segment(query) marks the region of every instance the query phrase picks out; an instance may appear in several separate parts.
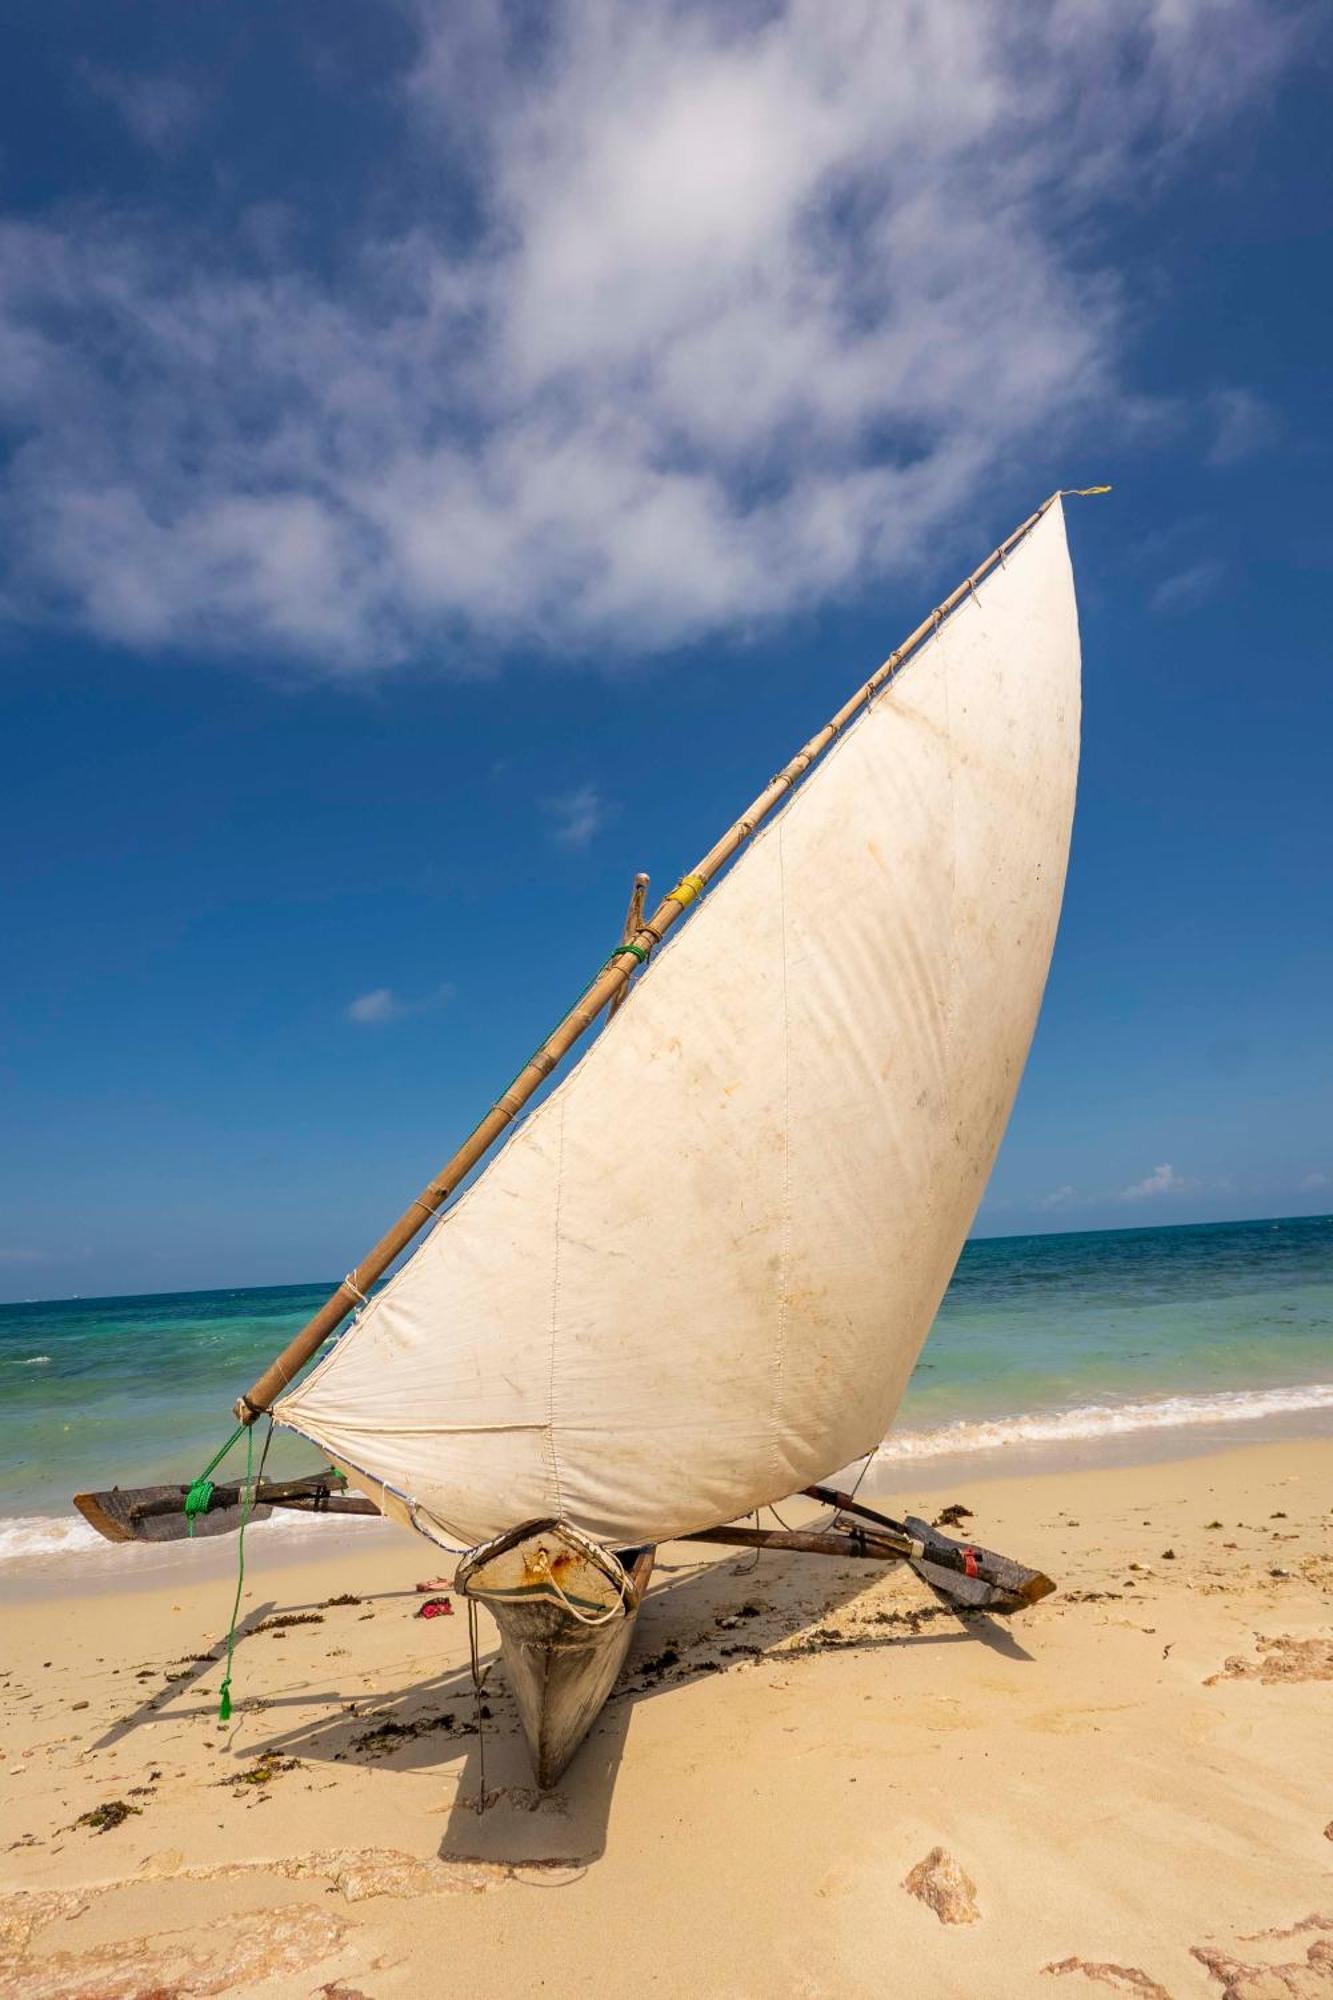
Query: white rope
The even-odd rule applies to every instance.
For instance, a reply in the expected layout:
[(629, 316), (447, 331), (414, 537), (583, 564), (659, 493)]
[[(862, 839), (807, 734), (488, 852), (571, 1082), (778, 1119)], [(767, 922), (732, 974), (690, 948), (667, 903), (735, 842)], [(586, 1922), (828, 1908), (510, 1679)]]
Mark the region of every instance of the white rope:
[[(831, 1507), (825, 1520), (807, 1526), (805, 1532), (825, 1532), (836, 1524), (846, 1510), (838, 1507)], [(865, 1455), (848, 1499), (854, 1500), (876, 1454), (877, 1446)], [(772, 1503), (767, 1503), (767, 1510), (784, 1530), (791, 1531), (791, 1524), (786, 1522)], [(758, 1525), (757, 1510), (754, 1519)]]
[(359, 1289), (354, 1280), (353, 1273), (348, 1273), (342, 1281), (342, 1288), (346, 1290), (356, 1299), (360, 1301), (363, 1306), (369, 1303), (367, 1296)]
[(469, 1638), (476, 1728), (478, 1740), (479, 1786), (476, 1810), (479, 1816), (486, 1810), (485, 1763), (485, 1735), (481, 1696), (484, 1680), (480, 1670), (477, 1616), (476, 1602), (469, 1597), (468, 1608)]
[(425, 1510), (417, 1499), (401, 1494), (407, 1509), (412, 1528), (445, 1552), (461, 1558), (467, 1556), (471, 1551), (445, 1540), (442, 1533), (434, 1532), (433, 1518), (428, 1516), (432, 1522), (432, 1526), (423, 1526), (419, 1515)]
[(622, 1569), (620, 1576), (615, 1580), (618, 1594), (616, 1602), (604, 1612), (594, 1616), (583, 1612), (568, 1598), (553, 1571), (544, 1549), (539, 1548), (530, 1560), (531, 1566), (548, 1583), (567, 1611), (578, 1622), (589, 1627), (597, 1627), (607, 1624), (625, 1611), (628, 1580)]

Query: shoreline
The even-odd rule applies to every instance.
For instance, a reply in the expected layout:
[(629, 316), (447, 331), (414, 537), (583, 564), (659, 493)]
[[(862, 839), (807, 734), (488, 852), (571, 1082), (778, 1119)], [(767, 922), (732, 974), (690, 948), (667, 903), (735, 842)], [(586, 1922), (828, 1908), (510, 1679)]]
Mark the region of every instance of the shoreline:
[[(921, 1511), (912, 1496), (934, 1496), (961, 1483), (1020, 1481), (1089, 1471), (1187, 1462), (1274, 1443), (1333, 1439), (1333, 1406), (1309, 1406), (1214, 1422), (1165, 1424), (1048, 1439), (1017, 1437), (1003, 1444), (902, 1452), (880, 1449), (860, 1481), (860, 1495), (900, 1513)], [(0, 1537), (22, 1524), (70, 1531), (66, 1545), (0, 1556), (0, 1605), (35, 1597), (110, 1593), (184, 1579), (232, 1576), (236, 1566), (236, 1537), (228, 1534), (194, 1542), (116, 1546), (101, 1540), (71, 1506), (66, 1514), (0, 1516)], [(280, 1571), (331, 1555), (358, 1556), (372, 1548), (371, 1536), (406, 1542), (428, 1560), (431, 1545), (414, 1541), (387, 1522), (338, 1523), (277, 1511), (270, 1520), (251, 1525), (246, 1538), (247, 1562)], [(859, 1464), (831, 1475), (830, 1483), (847, 1487), (861, 1470)], [(439, 1563), (453, 1560), (441, 1549)]]
[[(501, 1668), (488, 1678), (479, 1740), (464, 1615), (421, 1620), (415, 1584), (449, 1567), (409, 1536), (371, 1526), (375, 1544), (274, 1565), (251, 1550), (227, 1726), (216, 1719), (231, 1588), (211, 1566), (225, 1544), (195, 1544), (208, 1569), (146, 1578), (130, 1589), (37, 1594), (6, 1609), (0, 1817), (0, 1997), (64, 2000), (182, 1990), (282, 1999), (330, 1991), (384, 2000), (426, 1991), (486, 2000), (539, 1989), (748, 2000), (871, 2000), (889, 1990), (1017, 2000), (1110, 1988), (1162, 2000), (1218, 2000), (1211, 1964), (1317, 1973), (1333, 1917), (1324, 1740), (1333, 1664), (1333, 1440), (1263, 1441), (1173, 1460), (954, 1481), (936, 1496), (971, 1508), (965, 1532), (1053, 1575), (1058, 1593), (1014, 1618), (957, 1617), (902, 1567), (664, 1547), (619, 1690), (556, 1792), (535, 1794)], [(903, 1886), (939, 1847), (974, 1887), (955, 1923)], [(625, 1952), (625, 1914), (650, 1909), (652, 1953)], [(477, 1814), (483, 1740), (487, 1809)]]

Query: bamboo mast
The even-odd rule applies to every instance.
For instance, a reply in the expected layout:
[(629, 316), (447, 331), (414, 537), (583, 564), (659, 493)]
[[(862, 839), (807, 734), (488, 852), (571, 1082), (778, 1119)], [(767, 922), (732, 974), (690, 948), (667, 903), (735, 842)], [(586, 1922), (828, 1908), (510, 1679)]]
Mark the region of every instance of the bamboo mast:
[(652, 916), (616, 948), (589, 987), (525, 1065), (456, 1152), (233, 1408), (243, 1425), (256, 1421), (430, 1220), (606, 1008), (621, 995), (638, 966), (831, 743), (975, 587), (1032, 530), (1062, 493), (1092, 494), (1109, 488), (1061, 489), (1051, 495), (996, 548), (894, 651), (823, 727), (781, 769), (747, 809), (657, 907)]

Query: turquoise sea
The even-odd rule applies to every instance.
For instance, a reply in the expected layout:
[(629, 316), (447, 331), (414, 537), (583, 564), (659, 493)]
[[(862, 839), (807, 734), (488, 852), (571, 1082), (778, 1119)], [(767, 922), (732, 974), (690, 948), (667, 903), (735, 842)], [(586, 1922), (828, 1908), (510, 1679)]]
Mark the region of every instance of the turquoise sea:
[[(1014, 1447), (1128, 1438), (1226, 1425), (1238, 1442), (1271, 1418), (1333, 1411), (1333, 1217), (979, 1240), (967, 1245), (882, 1458), (884, 1465)], [(193, 1477), (231, 1430), (230, 1405), (330, 1290), (321, 1285), (0, 1305), (0, 1561), (95, 1540), (67, 1503), (74, 1490)], [(269, 1469), (293, 1470), (317, 1463), (309, 1447), (278, 1435)]]

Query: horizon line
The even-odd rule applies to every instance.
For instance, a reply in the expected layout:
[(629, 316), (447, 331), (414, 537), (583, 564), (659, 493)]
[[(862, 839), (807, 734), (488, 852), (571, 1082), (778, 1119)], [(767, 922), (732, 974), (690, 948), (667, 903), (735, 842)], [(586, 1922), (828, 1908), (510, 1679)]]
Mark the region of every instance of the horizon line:
[[(1291, 1223), (1333, 1222), (1333, 1211), (1310, 1214), (1260, 1215), (1187, 1222), (1125, 1224), (1101, 1228), (1027, 1230), (968, 1235), (959, 1256), (973, 1243), (1042, 1240), (1057, 1237), (1093, 1236), (1212, 1229)], [(308, 1280), (248, 1284), (232, 1283), (210, 1286), (175, 1287), (160, 1291), (102, 1292), (0, 1300), (0, 1312), (14, 1308), (77, 1303), (95, 1304), (144, 1299), (193, 1298), (211, 1296), (226, 1292), (307, 1291), (336, 1289), (337, 1280)]]

